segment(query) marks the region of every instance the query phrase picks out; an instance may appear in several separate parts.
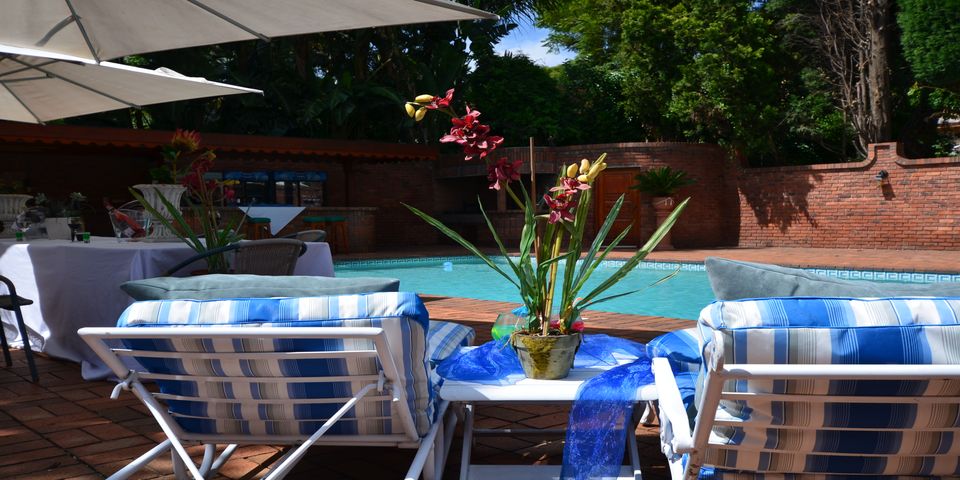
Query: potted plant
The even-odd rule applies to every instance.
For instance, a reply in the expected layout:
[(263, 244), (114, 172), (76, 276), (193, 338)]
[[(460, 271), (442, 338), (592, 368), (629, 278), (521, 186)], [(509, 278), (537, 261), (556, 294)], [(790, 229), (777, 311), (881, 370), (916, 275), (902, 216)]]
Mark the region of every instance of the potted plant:
[[(630, 187), (652, 196), (651, 202), (654, 209), (658, 225), (663, 224), (675, 205), (673, 195), (681, 188), (695, 183), (695, 179), (689, 178), (685, 171), (674, 169), (668, 166), (650, 168), (635, 176), (636, 184)], [(669, 233), (662, 241), (658, 249), (672, 249)]]
[[(435, 218), (407, 204), (412, 212), (470, 251), (516, 287), (524, 305), (525, 313), (517, 318), (517, 324), (509, 338), (528, 377), (549, 379), (564, 378), (570, 370), (583, 326), (580, 315), (583, 310), (604, 301), (633, 293), (637, 290), (603, 296), (606, 291), (633, 270), (667, 233), (686, 205), (685, 200), (656, 231), (649, 241), (608, 278), (592, 289), (581, 294), (589, 277), (629, 231), (629, 227), (603, 246), (623, 203), (623, 196), (615, 203), (592, 243), (584, 250), (584, 235), (594, 183), (606, 167), (605, 154), (592, 162), (586, 159), (562, 168), (555, 186), (542, 198), (547, 210), (541, 212), (519, 180), (520, 161), (509, 162), (505, 157), (495, 160), (491, 154), (503, 141), (502, 137), (491, 135), (489, 126), (479, 122), (480, 112), (467, 107), (465, 116), (458, 116), (451, 106), (454, 90), (450, 88), (445, 96), (421, 95), (405, 105), (407, 114), (419, 122), (430, 111), (443, 112), (451, 117), (452, 128), (439, 141), (461, 145), (466, 160), (478, 159), (486, 163), (491, 189), (502, 190), (523, 210), (524, 220), (518, 256), (510, 255), (481, 205), (481, 212), (506, 262), (503, 267), (457, 233)], [(514, 189), (513, 184), (519, 185), (519, 193)]]
[(172, 210), (160, 201), (161, 196), (169, 202), (173, 210), (180, 211), (181, 200), (186, 188), (181, 181), (195, 162), (208, 157), (211, 163), (215, 156), (210, 149), (203, 150), (200, 146), (200, 136), (196, 131), (177, 129), (171, 139), (170, 143), (161, 147), (161, 162), (149, 170), (152, 183), (133, 185), (156, 213), (150, 212), (154, 216), (153, 227), (148, 235), (149, 239), (171, 239), (179, 236), (167, 226), (167, 222), (160, 221), (159, 216), (169, 220), (173, 218)]
[[(238, 232), (245, 216), (235, 219), (222, 216), (219, 208), (229, 205), (235, 197), (235, 191), (225, 181), (205, 178), (216, 157), (211, 149), (201, 150), (200, 137), (196, 132), (177, 129), (170, 144), (164, 148), (164, 171), (177, 181), (178, 190), (173, 190), (173, 199), (159, 184), (148, 184), (135, 186), (142, 194), (131, 188), (130, 192), (153, 218), (154, 230), (160, 224), (172, 235), (184, 242), (199, 254), (224, 247), (243, 238)], [(231, 267), (224, 253), (205, 257), (208, 273), (228, 273)], [(186, 204), (193, 221), (187, 221), (179, 207), (181, 195)]]

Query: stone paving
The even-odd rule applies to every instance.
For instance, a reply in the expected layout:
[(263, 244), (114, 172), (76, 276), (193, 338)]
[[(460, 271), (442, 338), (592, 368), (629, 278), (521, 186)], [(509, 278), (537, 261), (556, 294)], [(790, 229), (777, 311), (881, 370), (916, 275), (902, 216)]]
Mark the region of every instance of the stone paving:
[[(125, 393), (117, 400), (109, 400), (112, 382), (86, 382), (81, 379), (79, 365), (42, 356), (37, 359), (41, 377), (38, 385), (31, 384), (22, 351), (13, 350), (15, 365), (11, 368), (0, 367), (0, 479), (101, 479), (117, 470), (164, 438), (157, 426), (133, 395)], [(735, 249), (655, 252), (650, 259), (697, 261), (711, 255), (788, 265), (960, 273), (960, 256), (955, 252), (777, 249)], [(413, 451), (385, 448), (315, 447), (288, 479), (339, 479), (402, 478), (413, 456)], [(539, 437), (487, 437), (479, 439), (474, 450), (475, 463), (559, 464), (563, 441)], [(510, 425), (521, 428), (556, 428), (565, 425), (567, 411), (554, 405), (506, 405), (479, 409), (477, 424), (480, 428), (497, 428)], [(476, 327), (480, 343), (489, 339), (489, 329), (497, 313), (510, 309), (510, 304), (478, 300), (425, 297), (431, 318), (461, 322)], [(593, 312), (589, 314), (591, 332), (622, 336), (645, 342), (659, 334), (691, 325), (690, 321), (633, 315)], [(255, 446), (241, 448), (216, 478), (260, 478), (260, 465), (278, 453), (278, 447)], [(654, 480), (668, 477), (655, 426), (637, 428), (645, 479)], [(134, 477), (138, 479), (173, 478), (169, 457), (162, 457)], [(460, 447), (456, 438), (443, 478), (457, 479)], [(462, 249), (430, 249), (433, 254), (462, 255)], [(382, 255), (387, 256), (424, 255), (423, 249)]]

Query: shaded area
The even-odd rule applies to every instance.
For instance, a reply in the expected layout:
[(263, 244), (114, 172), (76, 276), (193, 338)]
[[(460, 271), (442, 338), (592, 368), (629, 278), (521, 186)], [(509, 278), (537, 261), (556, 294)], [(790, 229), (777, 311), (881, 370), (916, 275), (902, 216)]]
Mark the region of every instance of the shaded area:
[[(163, 439), (160, 429), (134, 396), (125, 391), (117, 401), (108, 399), (114, 384), (106, 381), (83, 382), (79, 365), (42, 356), (37, 359), (41, 382), (37, 386), (26, 381), (29, 375), (22, 351), (14, 350), (15, 367), (0, 369), (0, 445), (5, 450), (0, 457), (0, 477), (14, 479), (40, 478), (63, 479), (93, 479), (112, 474)], [(318, 447), (313, 449), (287, 479), (339, 479), (402, 478), (416, 451), (392, 448)], [(480, 437), (473, 451), (473, 461), (479, 463), (528, 464), (561, 464), (563, 439), (543, 436), (509, 437)], [(479, 408), (476, 427), (561, 428), (566, 424), (568, 409), (562, 406), (525, 404)], [(498, 312), (506, 310), (510, 303), (435, 297), (426, 302), (432, 319), (457, 321), (477, 328), (479, 343), (490, 339), (489, 332)], [(690, 321), (595, 312), (591, 332), (623, 336), (643, 341), (673, 328), (692, 325)], [(238, 479), (253, 472), (252, 478), (260, 478), (259, 464), (273, 456), (280, 449), (272, 446), (241, 447), (216, 478)], [(668, 478), (665, 460), (659, 450), (657, 427), (641, 427), (637, 431), (645, 479)], [(135, 477), (143, 479), (169, 478), (172, 468), (169, 455), (163, 455)], [(443, 479), (459, 478), (461, 438), (459, 431), (453, 443)], [(189, 451), (198, 457), (202, 449), (193, 446)]]
[(803, 171), (784, 171), (778, 177), (779, 186), (763, 182), (768, 180), (769, 176), (750, 175), (749, 170), (744, 170), (739, 179), (740, 193), (753, 212), (758, 224), (762, 227), (776, 227), (783, 233), (787, 232), (795, 223), (806, 222), (815, 228), (819, 225), (809, 212), (808, 195), (823, 178), (822, 174)]

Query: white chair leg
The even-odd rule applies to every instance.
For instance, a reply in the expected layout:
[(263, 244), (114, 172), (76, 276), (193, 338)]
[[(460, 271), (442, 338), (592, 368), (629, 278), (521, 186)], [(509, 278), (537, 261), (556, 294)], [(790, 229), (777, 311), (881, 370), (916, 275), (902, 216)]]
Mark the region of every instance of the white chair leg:
[(467, 480), (469, 476), (471, 453), (473, 441), (474, 407), (472, 404), (465, 404), (465, 414), (463, 436), (463, 441), (461, 457), (461, 467), (460, 480)]
[(175, 450), (171, 450), (171, 456), (172, 460), (174, 477), (178, 480), (182, 480), (189, 479), (188, 472), (185, 464), (183, 460)]
[(645, 404), (644, 414), (640, 417), (639, 422), (645, 426), (650, 426), (654, 425), (656, 420), (658, 419), (656, 411), (656, 405), (655, 401), (647, 401)]
[(149, 451), (139, 457), (106, 479), (109, 480), (125, 480), (144, 467), (156, 458), (161, 455), (170, 448), (171, 444), (170, 440), (165, 440)]

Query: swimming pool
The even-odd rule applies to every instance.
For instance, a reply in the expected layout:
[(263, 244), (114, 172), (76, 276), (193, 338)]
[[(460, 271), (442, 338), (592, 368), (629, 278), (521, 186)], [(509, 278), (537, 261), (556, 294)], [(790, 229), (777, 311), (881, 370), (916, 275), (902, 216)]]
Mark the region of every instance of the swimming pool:
[[(334, 265), (338, 277), (352, 277), (369, 276), (399, 278), (402, 290), (435, 295), (520, 303), (519, 296), (513, 286), (474, 256), (352, 261), (339, 262)], [(680, 267), (677, 275), (661, 284), (637, 293), (595, 305), (592, 310), (647, 315), (696, 320), (701, 309), (714, 299), (703, 265), (656, 262), (644, 262), (608, 291), (608, 295), (647, 287)], [(923, 283), (939, 281), (960, 281), (956, 275), (945, 275), (913, 273), (810, 269), (813, 273), (847, 279), (857, 279), (911, 283)], [(585, 293), (622, 265), (622, 261), (606, 261), (596, 270), (585, 288), (581, 291)], [(495, 260), (509, 270), (504, 259)]]

